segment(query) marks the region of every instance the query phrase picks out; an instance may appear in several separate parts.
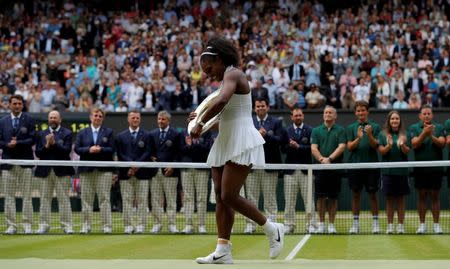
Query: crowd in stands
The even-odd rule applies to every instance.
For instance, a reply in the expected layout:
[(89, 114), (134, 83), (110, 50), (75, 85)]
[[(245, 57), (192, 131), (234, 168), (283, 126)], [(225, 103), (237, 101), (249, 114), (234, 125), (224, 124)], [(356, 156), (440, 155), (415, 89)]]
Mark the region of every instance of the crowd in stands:
[(364, 100), (370, 103), (370, 107), (384, 109), (417, 109), (425, 103), (434, 107), (450, 107), (449, 57), (450, 39), (449, 4), (445, 1), (364, 1), (358, 6), (330, 11), (319, 1), (280, 0), (276, 2), (264, 1), (167, 0), (155, 5), (149, 12), (140, 10), (138, 5), (133, 6), (131, 11), (101, 11), (84, 2), (76, 3), (70, 0), (58, 2), (40, 0), (27, 7), (18, 0), (11, 8), (0, 11), (0, 112), (7, 112), (9, 95), (19, 94), (25, 97), (29, 112), (47, 112), (51, 110), (87, 112), (94, 105), (108, 111), (189, 111), (196, 108), (201, 101), (219, 86), (219, 82), (205, 76), (198, 64), (205, 40), (216, 34), (229, 38), (240, 48), (242, 66), (250, 81), (254, 98), (267, 98), (272, 109), (309, 108), (322, 108), (326, 105), (342, 108), (352, 109), (356, 101)]

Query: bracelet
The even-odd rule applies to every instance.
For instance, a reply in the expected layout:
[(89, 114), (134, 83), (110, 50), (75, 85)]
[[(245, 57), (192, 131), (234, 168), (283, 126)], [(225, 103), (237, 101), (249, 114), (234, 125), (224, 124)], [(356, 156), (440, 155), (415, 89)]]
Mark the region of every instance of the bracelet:
[(197, 123), (199, 124), (199, 125), (203, 127), (205, 124), (205, 123), (201, 121)]

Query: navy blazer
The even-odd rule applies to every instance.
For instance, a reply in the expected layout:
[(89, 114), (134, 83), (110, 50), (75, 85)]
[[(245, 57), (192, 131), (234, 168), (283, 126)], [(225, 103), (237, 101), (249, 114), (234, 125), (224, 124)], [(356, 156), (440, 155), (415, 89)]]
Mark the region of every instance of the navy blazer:
[[(149, 133), (155, 142), (156, 148), (156, 153), (155, 157), (157, 162), (177, 162), (181, 160), (181, 154), (182, 140), (184, 139), (183, 135), (174, 128), (169, 126), (169, 129), (165, 136), (166, 137), (162, 140), (159, 139), (160, 135), (160, 129), (158, 128), (154, 129)], [(175, 177), (179, 175), (179, 169), (175, 169), (174, 174), (171, 176)]]
[[(312, 162), (311, 146), (310, 139), (312, 131), (312, 127), (308, 125), (304, 124), (303, 125), (302, 131), (300, 135), (296, 135), (293, 125), (288, 128), (285, 134), (287, 135), (286, 143), (282, 146), (282, 150), (286, 155), (285, 162), (291, 164), (311, 164)], [(301, 147), (297, 149), (289, 146), (290, 139), (296, 141)], [(293, 174), (295, 170), (287, 170), (284, 174)], [(306, 170), (302, 170), (303, 173), (306, 174)]]
[[(35, 143), (36, 127), (35, 120), (28, 114), (23, 111), (19, 119), (19, 123), (17, 128), (13, 128), (11, 115), (7, 115), (3, 117), (0, 121), (0, 147), (3, 151), (2, 158), (5, 159), (34, 159), (33, 150), (32, 148)], [(16, 137), (17, 141), (16, 147), (12, 148), (7, 147), (7, 145), (12, 139), (12, 137)], [(6, 170), (10, 170), (12, 166), (8, 165), (2, 165), (0, 169)], [(21, 166), (24, 167), (31, 167), (29, 166)]]
[[(50, 132), (50, 128), (39, 132), (36, 141), (36, 148), (35, 153), (38, 158), (42, 160), (71, 160), (70, 155), (72, 148), (72, 133), (68, 128), (60, 127), (58, 131), (54, 133), (55, 139), (55, 144), (47, 148), (45, 147), (46, 143), (46, 137)], [(50, 173), (52, 168), (56, 176), (71, 176), (75, 174), (74, 168), (70, 166), (37, 166), (35, 172), (35, 176), (40, 178), (47, 177)]]
[(211, 147), (214, 141), (211, 132), (206, 132), (199, 138), (195, 142), (194, 140), (190, 146), (186, 144), (185, 139), (189, 135), (186, 128), (183, 132), (182, 147), (182, 162), (206, 163)]
[[(272, 116), (268, 115), (267, 119), (266, 119), (263, 126), (266, 131), (266, 135), (263, 137), (265, 141), (264, 147), (265, 157), (265, 163), (282, 163), (280, 148), (282, 144), (283, 140), (283, 132), (282, 121)], [(261, 129), (260, 128), (260, 124), (257, 117), (253, 115), (253, 123), (257, 130)], [(278, 172), (273, 170), (269, 170), (273, 172)]]
[[(155, 155), (156, 151), (155, 143), (149, 132), (140, 128), (136, 136), (136, 139), (133, 139), (129, 129), (129, 127), (118, 134), (115, 139), (115, 145), (117, 156), (119, 161), (132, 162), (150, 162), (152, 161), (151, 157)], [(145, 168), (139, 168), (134, 176), (138, 179), (151, 179), (157, 173), (157, 169)], [(128, 173), (129, 167), (125, 167), (123, 168), (119, 168), (118, 176), (120, 180), (128, 180), (129, 178)]]
[[(80, 160), (85, 161), (113, 161), (114, 146), (113, 129), (101, 126), (98, 134), (96, 144), (93, 140), (93, 135), (91, 125), (87, 126), (89, 127), (83, 129), (77, 134), (75, 142), (75, 152), (80, 156)], [(91, 172), (97, 169), (100, 171), (113, 171), (116, 169), (113, 167), (79, 167), (77, 171), (81, 173), (86, 172)], [(99, 145), (102, 149), (100, 153), (93, 154), (89, 153), (89, 148), (95, 145)]]

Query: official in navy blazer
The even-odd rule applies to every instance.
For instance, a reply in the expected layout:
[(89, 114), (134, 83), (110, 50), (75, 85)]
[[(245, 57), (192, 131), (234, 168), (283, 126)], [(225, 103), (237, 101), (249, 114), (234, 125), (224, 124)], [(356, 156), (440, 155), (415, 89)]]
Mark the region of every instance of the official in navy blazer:
[[(257, 116), (253, 116), (253, 121), (256, 129), (258, 129), (265, 142), (264, 147), (265, 159), (266, 163), (281, 163), (281, 155), (280, 148), (283, 136), (283, 129), (281, 120), (273, 117), (268, 114), (269, 108), (268, 100), (264, 98), (256, 98), (254, 104), (254, 110)], [(258, 205), (261, 191), (262, 191), (264, 198), (264, 210), (267, 217), (271, 222), (276, 222), (277, 210), (276, 188), (278, 179), (278, 171), (274, 170), (252, 170), (247, 179), (245, 184), (246, 188), (247, 198), (256, 205)], [(246, 219), (247, 223), (244, 233), (250, 234), (254, 232), (256, 228), (256, 224), (249, 219)]]
[[(282, 147), (282, 151), (286, 154), (285, 162), (292, 164), (311, 164), (312, 160), (311, 153), (311, 146), (310, 139), (312, 131), (312, 127), (304, 123), (304, 115), (302, 109), (298, 108), (294, 108), (291, 112), (291, 118), (292, 124), (287, 129), (286, 133), (287, 137), (286, 142)], [(300, 190), (305, 207), (307, 207), (307, 174), (305, 170), (286, 170), (284, 176), (285, 208), (285, 233), (291, 233), (294, 231), (296, 223), (295, 216), (295, 210), (298, 190)], [(314, 203), (312, 203), (311, 208), (312, 209), (311, 214), (312, 217), (311, 222), (306, 228), (308, 232), (314, 232), (316, 224), (315, 216)]]
[[(120, 181), (121, 192), (123, 204), (124, 234), (138, 233), (143, 233), (147, 224), (147, 217), (149, 181), (156, 173), (158, 169), (153, 169), (132, 167), (119, 168), (119, 173), (118, 177)], [(136, 111), (130, 111), (127, 118), (129, 127), (118, 134), (115, 140), (115, 146), (117, 153), (118, 160), (126, 162), (148, 162), (152, 161), (151, 156), (156, 154), (155, 142), (148, 132), (140, 128), (141, 120), (141, 113)], [(138, 216), (136, 225), (133, 226), (132, 220), (133, 216), (133, 201), (137, 202), (137, 210)]]
[[(108, 234), (112, 232), (110, 193), (114, 167), (79, 167), (78, 171), (80, 175), (82, 208), (82, 219), (83, 223), (80, 233), (86, 234), (91, 231), (94, 198), (96, 193), (98, 197), (102, 223), (104, 233)], [(80, 160), (89, 161), (113, 161), (114, 141), (112, 129), (102, 126), (105, 113), (101, 108), (93, 108), (90, 113), (90, 117), (91, 125), (80, 131), (76, 137), (75, 144), (75, 152), (80, 156)]]
[[(179, 169), (174, 169), (170, 167), (166, 167), (159, 170), (155, 177), (151, 180), (151, 192), (152, 212), (154, 216), (154, 225), (152, 229), (152, 233), (160, 233), (162, 226), (162, 219), (164, 211), (164, 198), (165, 196), (167, 207), (166, 207), (168, 218), (168, 231), (171, 233), (179, 233), (175, 224), (176, 210), (177, 188)], [(156, 146), (156, 155), (152, 158), (158, 162), (175, 162), (180, 161), (181, 149), (181, 145), (183, 137), (181, 133), (169, 125), (170, 123), (171, 115), (166, 111), (159, 111), (157, 120), (159, 128), (157, 128), (151, 131), (151, 135), (155, 142)]]
[[(184, 192), (184, 201), (183, 201), (185, 217), (185, 227), (182, 232), (186, 234), (190, 234), (194, 232), (193, 225), (193, 218), (196, 201), (198, 220), (198, 231), (201, 235), (207, 233), (206, 226), (205, 227), (208, 189), (208, 181), (210, 177), (210, 169), (198, 169), (190, 168), (188, 169), (182, 169), (181, 176), (182, 188)], [(210, 150), (214, 141), (211, 132), (205, 132), (200, 138), (196, 139), (191, 138), (186, 128), (183, 133), (184, 138), (182, 141), (182, 162), (186, 162), (205, 163), (207, 159)]]
[[(9, 100), (9, 106), (11, 114), (3, 117), (0, 121), (0, 147), (3, 151), (2, 156), (3, 159), (34, 159), (32, 147), (35, 143), (35, 121), (31, 116), (26, 113), (22, 112), (24, 107), (24, 98), (20, 95), (12, 95)], [(5, 202), (5, 216), (7, 229), (4, 234), (13, 234), (17, 233), (16, 213), (15, 194), (19, 187), (22, 194), (23, 203), (22, 214), (22, 222), (25, 234), (31, 234), (32, 216), (33, 212), (31, 196), (31, 185), (32, 167), (28, 166), (21, 166), (1, 165), (3, 180), (4, 178)]]
[[(37, 166), (35, 172), (35, 177), (40, 178), (41, 180), (40, 220), (40, 224), (37, 233), (42, 234), (48, 233), (50, 228), (51, 205), (54, 191), (56, 191), (58, 202), (61, 226), (66, 234), (73, 234), (72, 215), (69, 195), (70, 183), (70, 177), (75, 174), (74, 168), (70, 166)], [(41, 160), (71, 160), (70, 155), (72, 148), (72, 132), (68, 129), (61, 126), (61, 116), (58, 111), (54, 110), (48, 113), (48, 128), (39, 132), (37, 136), (35, 154)]]

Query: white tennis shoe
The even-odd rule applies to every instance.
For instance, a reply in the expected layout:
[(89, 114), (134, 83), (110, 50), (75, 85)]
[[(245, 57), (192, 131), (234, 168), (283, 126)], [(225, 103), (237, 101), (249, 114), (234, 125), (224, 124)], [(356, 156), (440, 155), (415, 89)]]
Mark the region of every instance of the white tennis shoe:
[(233, 260), (232, 256), (231, 251), (228, 251), (223, 253), (219, 253), (215, 251), (214, 252), (205, 257), (200, 257), (196, 259), (196, 262), (199, 264), (233, 264)]
[(283, 224), (279, 223), (273, 223), (271, 224), (275, 226), (275, 230), (272, 234), (268, 234), (267, 236), (269, 240), (269, 256), (272, 260), (278, 257), (282, 250), (284, 245), (284, 236), (285, 228)]
[(425, 234), (427, 229), (426, 228), (426, 224), (424, 223), (420, 223), (419, 227), (416, 232), (416, 234)]

